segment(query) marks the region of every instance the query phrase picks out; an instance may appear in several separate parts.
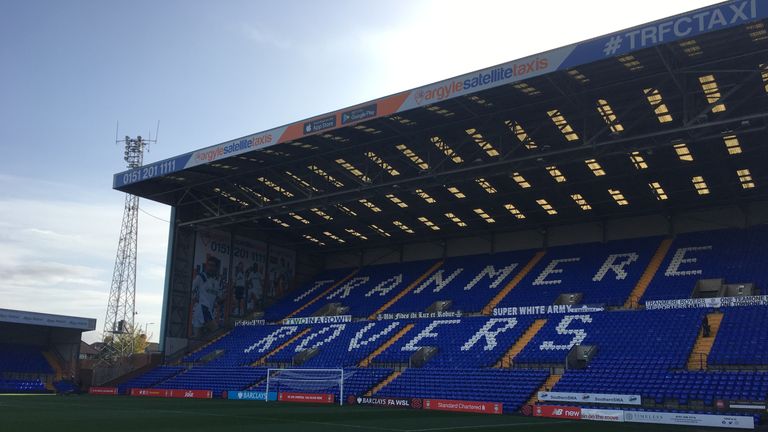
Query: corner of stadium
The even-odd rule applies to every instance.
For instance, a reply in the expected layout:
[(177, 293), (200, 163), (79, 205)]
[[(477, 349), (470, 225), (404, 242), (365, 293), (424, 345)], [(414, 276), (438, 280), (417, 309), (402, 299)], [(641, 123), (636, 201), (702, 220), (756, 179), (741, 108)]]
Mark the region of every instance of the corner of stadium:
[(224, 429), (434, 431), (471, 430), (678, 430), (682, 427), (764, 429), (768, 413), (768, 37), (768, 1), (734, 0), (484, 69), (155, 162), (114, 176), (114, 189), (172, 207), (160, 345), (163, 361), (93, 383), (87, 395), (65, 398), (0, 397), (0, 406), (30, 413), (42, 406), (41, 424), (77, 429), (69, 410), (73, 400), (96, 411), (127, 417), (140, 412), (150, 417), (146, 423), (117, 422), (128, 430), (194, 430)]

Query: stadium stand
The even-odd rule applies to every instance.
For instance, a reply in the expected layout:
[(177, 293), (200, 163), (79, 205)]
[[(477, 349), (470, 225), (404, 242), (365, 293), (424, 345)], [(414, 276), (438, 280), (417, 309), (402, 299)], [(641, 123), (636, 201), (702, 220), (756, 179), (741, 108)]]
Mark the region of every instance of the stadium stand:
[(608, 364), (631, 365), (636, 368), (657, 368), (680, 369), (684, 368), (698, 333), (704, 312), (696, 309), (687, 310), (633, 311), (604, 312), (581, 314), (570, 314), (562, 317), (552, 316), (541, 330), (518, 356), (514, 361), (518, 364), (540, 365), (563, 364), (570, 349), (576, 345), (593, 345), (597, 347), (598, 352), (592, 364)]
[(411, 357), (423, 347), (433, 347), (437, 349), (436, 353), (426, 362), (425, 367), (434, 368), (454, 368), (459, 369), (482, 368), (494, 365), (532, 323), (533, 318), (501, 317), (494, 318), (478, 317), (465, 317), (430, 320), (419, 320), (410, 332), (375, 358), (374, 362), (384, 364), (397, 363), (395, 364), (409, 365)]
[(547, 371), (539, 370), (465, 369), (451, 370), (429, 369), (407, 369), (402, 374), (376, 394), (376, 396), (402, 397), (406, 395), (410, 397), (444, 399), (497, 402), (503, 403), (504, 412), (516, 412), (530, 396), (533, 389), (539, 388), (549, 375)]
[(279, 300), (273, 305), (266, 310), (264, 316), (267, 321), (277, 321), (291, 314), (300, 308), (305, 307), (314, 299), (354, 272), (354, 269), (338, 269), (324, 272), (318, 275), (311, 281), (298, 288)]
[(50, 380), (54, 373), (54, 369), (47, 361), (40, 347), (20, 344), (6, 344), (0, 344), (0, 393), (40, 393), (50, 391), (45, 382)]
[(82, 333), (95, 329), (97, 319), (41, 313), (37, 312), (0, 308), (0, 393), (23, 393), (27, 392), (70, 393), (77, 390), (81, 381), (80, 372), (84, 365), (80, 362), (81, 358)]
[(5, 372), (9, 372), (35, 374), (53, 374), (54, 370), (48, 362), (39, 347), (17, 344), (0, 344), (0, 373)]
[(768, 261), (768, 250), (765, 246), (768, 242), (768, 226), (763, 225), (744, 229), (721, 230), (683, 234), (675, 238), (668, 254), (661, 267), (645, 293), (644, 300), (659, 300), (689, 298), (697, 281), (703, 279), (724, 279), (726, 283), (755, 283), (758, 288), (766, 289), (768, 285), (768, 275), (764, 270), (764, 263)]
[[(267, 367), (345, 368), (345, 396), (417, 397), (502, 402), (505, 412), (516, 411), (540, 390), (640, 395), (645, 405), (630, 409), (650, 409), (661, 406), (683, 412), (714, 412), (717, 400), (767, 401), (768, 397), (768, 356), (768, 306), (755, 306), (712, 308), (641, 310), (621, 308), (663, 242), (659, 236), (628, 241), (548, 248), (539, 262), (501, 302), (500, 306), (551, 305), (560, 293), (584, 292), (584, 302), (604, 304), (619, 310), (593, 310), (578, 312), (513, 316), (464, 316), (373, 321), (365, 318), (389, 301), (388, 313), (425, 312), (435, 301), (450, 300), (454, 311), (480, 312), (535, 254), (531, 251), (449, 258), (436, 267), (434, 262), (373, 266), (354, 272), (349, 269), (319, 276), (303, 292), (297, 291), (276, 305), (270, 316), (311, 315), (333, 300), (344, 303), (358, 319), (352, 322), (303, 325), (266, 324), (239, 327), (180, 360), (187, 366), (161, 366), (120, 386), (121, 394), (133, 387), (211, 390), (217, 398), (226, 390), (266, 390)], [(675, 238), (647, 293), (650, 299), (688, 298), (700, 278), (712, 278), (765, 284), (759, 269), (764, 256), (758, 245), (768, 231), (763, 226), (746, 230), (686, 234)], [(341, 397), (336, 384), (290, 375), (292, 379), (276, 379), (270, 390), (331, 392)], [(595, 346), (596, 352), (584, 369), (563, 369), (572, 347)], [(703, 345), (712, 348), (707, 363), (690, 363)], [(723, 316), (706, 336), (703, 330), (713, 315)], [(412, 284), (430, 268), (436, 270), (416, 284)], [(408, 283), (414, 289), (401, 295)], [(714, 256), (706, 255), (710, 243)], [(737, 247), (746, 243), (748, 253)]]
[(534, 251), (524, 251), (520, 252), (507, 252), (490, 255), (480, 255), (448, 258), (440, 268), (422, 281), (410, 292), (387, 309), (387, 313), (403, 313), (425, 311), (437, 301), (447, 301), (450, 305), (447, 310), (470, 312), (480, 312), (483, 308), (523, 267), (534, 255)]
[(764, 307), (744, 307), (725, 311), (724, 317), (707, 360), (709, 366), (720, 367), (724, 369), (760, 366), (768, 366), (768, 314), (768, 310)]
[(400, 264), (386, 264), (367, 267), (362, 268), (353, 276), (307, 307), (302, 312), (302, 316), (310, 316), (329, 303), (338, 303), (349, 308), (349, 313), (355, 317), (367, 317), (372, 314), (393, 297), (406, 288), (411, 283), (421, 276), (435, 263), (431, 261), (420, 261)]
[(45, 384), (40, 380), (9, 379), (0, 379), (0, 393), (42, 393), (47, 391)]
[(182, 389), (209, 390), (217, 395), (221, 395), (224, 391), (233, 390), (242, 390), (251, 386), (256, 382), (263, 380), (266, 376), (267, 371), (265, 368), (247, 367), (216, 367), (200, 366), (193, 367), (174, 376), (152, 387), (166, 389)]
[[(768, 400), (768, 224), (765, 127), (768, 68), (764, 53), (768, 37), (766, 2), (727, 1), (588, 41), (469, 74), (210, 147), (143, 167), (154, 176), (133, 170), (115, 175), (115, 189), (179, 208), (173, 221), (179, 237), (169, 255), (169, 286), (165, 349), (179, 367), (133, 380), (137, 385), (211, 389), (266, 389), (264, 368), (345, 369), (347, 395), (471, 400), (503, 403), (505, 413), (539, 401), (537, 392), (612, 393), (642, 398), (641, 405), (598, 407), (671, 412), (729, 413), (732, 401), (748, 414)], [(196, 346), (198, 333), (189, 331), (187, 280), (192, 255), (200, 266), (198, 241), (210, 230), (264, 239), (270, 272), (272, 244), (293, 252), (298, 288), (263, 311), (266, 322), (239, 327), (191, 354), (182, 348)], [(275, 371), (276, 389), (337, 392), (323, 378), (314, 383), (296, 374)]]
[(360, 321), (362, 322), (320, 325), (313, 326), (307, 334), (299, 338), (275, 354), (266, 359), (267, 363), (272, 364), (292, 365), (295, 357), (304, 351), (316, 349), (316, 353), (300, 364), (301, 367), (319, 367), (323, 368), (336, 367), (350, 367), (358, 365), (361, 361), (367, 357), (383, 342), (395, 334), (406, 325), (400, 321), (382, 321), (374, 322)]
[(237, 327), (225, 336), (200, 350), (185, 357), (183, 361), (189, 363), (198, 362), (210, 355), (216, 356), (206, 363), (210, 366), (242, 366), (252, 364), (266, 355), (280, 343), (304, 330), (302, 326), (284, 326), (266, 325), (264, 326), (247, 326)]
[(500, 307), (509, 306), (532, 306), (553, 304), (561, 293), (582, 293), (583, 297), (580, 303), (591, 304), (622, 305), (627, 298), (651, 259), (661, 240), (657, 237), (639, 239), (615, 241), (602, 244), (597, 243), (549, 248), (541, 261), (499, 305)]

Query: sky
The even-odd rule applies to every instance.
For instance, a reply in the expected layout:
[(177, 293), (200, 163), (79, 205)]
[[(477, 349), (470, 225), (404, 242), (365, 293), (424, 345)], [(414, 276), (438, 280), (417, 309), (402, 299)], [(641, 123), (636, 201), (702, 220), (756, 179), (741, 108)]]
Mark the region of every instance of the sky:
[[(701, 0), (647, 0), (640, 2), (585, 0), (574, 1), (450, 0), (327, 1), (149, 0), (117, 1), (107, 0), (0, 0), (0, 307), (97, 318), (97, 330), (83, 335), (88, 343), (101, 339), (125, 196), (112, 188), (112, 175), (125, 169), (120, 146), (114, 136), (154, 135), (159, 120), (159, 139), (144, 159), (151, 162), (422, 85), (715, 3)], [(143, 199), (140, 212), (136, 320), (156, 341), (159, 337), (170, 208)]]

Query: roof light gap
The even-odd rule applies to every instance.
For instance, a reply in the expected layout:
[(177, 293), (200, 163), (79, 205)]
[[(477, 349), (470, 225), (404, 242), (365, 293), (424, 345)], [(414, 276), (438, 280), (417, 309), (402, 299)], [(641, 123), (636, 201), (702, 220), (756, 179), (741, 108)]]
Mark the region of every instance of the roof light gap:
[(748, 168), (743, 168), (745, 169), (740, 169), (736, 171), (738, 177), (741, 185), (742, 189), (751, 189), (757, 187), (754, 181), (751, 173)]
[(524, 219), (527, 217), (518, 209), (517, 209), (515, 205), (511, 203), (506, 203), (505, 205), (504, 203), (504, 208), (508, 210), (514, 217), (520, 220)]
[(500, 154), (498, 150), (490, 143), (486, 139), (476, 128), (469, 128), (465, 129), (465, 133), (472, 138), (472, 139), (488, 156), (493, 157), (498, 157)]
[(496, 222), (495, 219), (490, 216), (484, 209), (480, 208), (476, 208), (472, 210), (479, 216), (487, 223), (491, 224)]
[(400, 175), (399, 171), (394, 168), (393, 166), (388, 163), (381, 157), (372, 151), (369, 151), (364, 154), (372, 161), (391, 176), (396, 176)]
[(609, 103), (604, 99), (597, 99), (597, 110), (612, 133), (616, 134), (620, 133), (624, 131), (623, 125), (619, 122), (617, 117), (613, 109)]
[(561, 112), (557, 109), (547, 111), (547, 114), (567, 141), (571, 142), (579, 139), (577, 134)]
[(440, 136), (434, 136), (430, 138), (430, 142), (435, 145), (438, 149), (442, 151), (444, 155), (451, 159), (453, 163), (459, 164), (464, 162), (461, 156), (459, 156), (453, 148), (446, 143), (444, 141)]
[(399, 144), (395, 146), (401, 153), (420, 169), (423, 171), (429, 170), (429, 164), (425, 161), (405, 144)]
[(504, 122), (505, 124), (525, 148), (531, 150), (538, 148), (536, 143), (519, 122), (510, 120), (505, 120)]
[(554, 207), (545, 199), (541, 198), (543, 199), (537, 199), (536, 202), (541, 208), (545, 210), (548, 215), (557, 215), (558, 213)]
[(624, 195), (619, 189), (608, 189), (608, 191), (610, 195), (619, 206), (625, 206), (629, 204), (629, 202)]
[(718, 83), (713, 74), (701, 76), (699, 78), (700, 84), (710, 108), (709, 108), (712, 113), (718, 113), (726, 110), (726, 106), (721, 100), (721, 95)]
[(667, 106), (664, 102), (663, 98), (659, 90), (655, 88), (645, 88), (643, 91), (650, 106), (653, 109), (659, 123), (666, 123), (671, 122), (673, 118)]

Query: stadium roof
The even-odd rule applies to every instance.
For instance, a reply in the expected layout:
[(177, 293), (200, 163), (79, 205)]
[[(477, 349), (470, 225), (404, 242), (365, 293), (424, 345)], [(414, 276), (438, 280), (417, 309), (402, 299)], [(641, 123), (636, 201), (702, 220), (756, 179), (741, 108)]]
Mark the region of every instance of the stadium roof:
[(750, 0), (727, 2), (521, 59), (241, 138), (114, 175), (114, 188), (175, 207), (177, 226), (215, 227), (282, 232), (291, 243), (337, 248), (421, 240), (650, 213), (671, 214), (679, 210), (768, 199), (768, 148), (765, 144), (768, 113), (768, 2)]
[(6, 309), (0, 309), (0, 323), (8, 323), (32, 325), (50, 327), (56, 327), (81, 330), (82, 331), (90, 331), (95, 330), (96, 319), (68, 316), (48, 314), (35, 312), (22, 311)]

